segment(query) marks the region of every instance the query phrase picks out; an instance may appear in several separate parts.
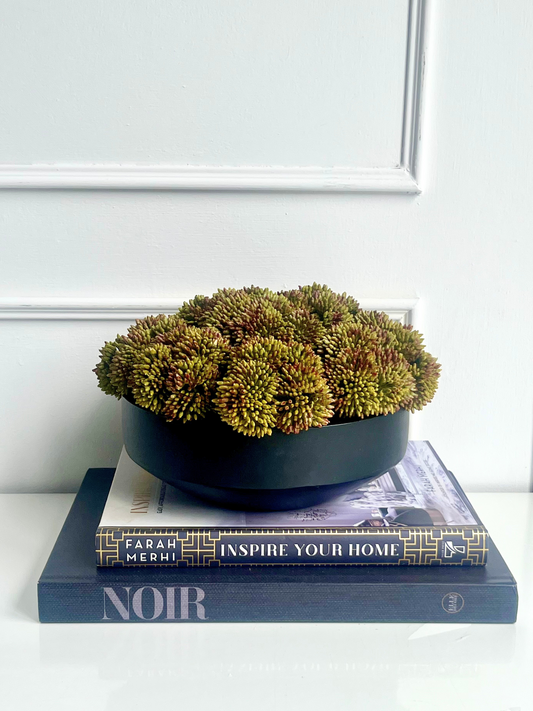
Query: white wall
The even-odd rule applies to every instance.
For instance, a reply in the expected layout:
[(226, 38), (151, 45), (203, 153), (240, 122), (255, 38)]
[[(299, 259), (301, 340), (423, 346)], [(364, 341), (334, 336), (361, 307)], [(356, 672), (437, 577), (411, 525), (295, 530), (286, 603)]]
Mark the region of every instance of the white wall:
[[(442, 383), (433, 403), (413, 419), (413, 436), (430, 439), (468, 490), (530, 490), (533, 422), (533, 332), (532, 157), (533, 5), (528, 1), (449, 0), (431, 3), (421, 149), (421, 194), (297, 193), (4, 190), (0, 194), (1, 261), (0, 268), (1, 298), (20, 305), (26, 297), (77, 299), (180, 299), (226, 286), (257, 284), (283, 288), (316, 280), (359, 297), (420, 298), (415, 317), (430, 350), (443, 364)], [(4, 491), (74, 491), (87, 467), (114, 465), (120, 448), (119, 404), (97, 391), (92, 371), (101, 343), (126, 328), (126, 322), (99, 320), (23, 320), (2, 320), (0, 331), (0, 489)], [(97, 92), (83, 106), (84, 121), (71, 105), (71, 121), (54, 133), (53, 95), (46, 95), (47, 71), (36, 72), (16, 53), (9, 81), (4, 80), (4, 135), (10, 136), (2, 163), (77, 160), (141, 160), (159, 162), (157, 139), (166, 145), (174, 129), (159, 134), (158, 104), (137, 126), (128, 146), (115, 123), (114, 137), (105, 132), (114, 111), (99, 104)], [(55, 54), (54, 67), (67, 63), (77, 43), (65, 35), (93, 4), (55, 1), (46, 5), (61, 17), (68, 7), (74, 24), (48, 22), (43, 30)], [(83, 40), (94, 41), (96, 67), (88, 67), (91, 79), (118, 71), (127, 86), (141, 70), (139, 65), (99, 58), (98, 43), (114, 39), (93, 29)], [(40, 2), (7, 2), (15, 22), (42, 48)], [(383, 139), (373, 134), (366, 164), (387, 165), (392, 123)], [(161, 39), (152, 22), (134, 42), (153, 41), (172, 60), (172, 42)], [(152, 9), (161, 23), (161, 3), (130, 2), (130, 20), (138, 9), (143, 23)], [(87, 51), (76, 74), (69, 75), (62, 101), (77, 93), (73, 82), (82, 80)], [(383, 66), (387, 66), (405, 39), (406, 24), (394, 22), (399, 31)], [(302, 130), (312, 144), (320, 130), (300, 112)], [(251, 140), (238, 160), (262, 161)], [(211, 3), (204, 2), (194, 27), (209, 23)], [(373, 11), (386, 27), (392, 0)], [(367, 55), (367, 75), (383, 80), (372, 55)], [(334, 155), (336, 108), (331, 114), (330, 155)], [(369, 122), (354, 116), (354, 138)], [(332, 2), (312, 4), (316, 12), (326, 13)], [(127, 153), (146, 138), (144, 154)], [(250, 3), (253, 12), (264, 12), (263, 2)], [(206, 51), (204, 78), (213, 70)], [(112, 104), (124, 116), (128, 102)], [(295, 12), (290, 20), (297, 31), (300, 15)], [(287, 153), (287, 164), (305, 155)], [(364, 91), (370, 101), (372, 86), (367, 81)], [(93, 3), (102, 16), (106, 3)], [(350, 154), (346, 165), (356, 165), (356, 156)], [(151, 98), (144, 91), (138, 107)], [(170, 160), (188, 159), (177, 152)], [(338, 3), (348, 13), (351, 3)], [(312, 161), (327, 160), (317, 152)]]
[(2, 64), (14, 68), (0, 77), (1, 96), (9, 98), (0, 114), (2, 163), (95, 162), (170, 162), (190, 164), (350, 165), (354, 160), (362, 167), (394, 165), (400, 137), (408, 0), (374, 0), (371, 12), (365, 2), (342, 0), (185, 0), (174, 2), (155, 0), (55, 0), (45, 3), (34, 0), (8, 0), (2, 16)]

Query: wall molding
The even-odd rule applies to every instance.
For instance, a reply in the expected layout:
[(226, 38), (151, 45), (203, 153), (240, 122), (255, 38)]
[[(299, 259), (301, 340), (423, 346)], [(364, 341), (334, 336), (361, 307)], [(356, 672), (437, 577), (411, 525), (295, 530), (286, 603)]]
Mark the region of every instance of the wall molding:
[(427, 8), (428, 0), (410, 0), (409, 6), (408, 34), (405, 82), (404, 111), (402, 131), (401, 168), (403, 168), (420, 190), (419, 183), (420, 179), (419, 170), (420, 147), (421, 141), (421, 120), (423, 108), (423, 101), (428, 35), (427, 19), (428, 15)]
[(73, 165), (52, 164), (48, 165), (0, 165), (0, 189), (72, 189), (117, 190), (264, 191), (304, 192), (380, 192), (419, 193), (420, 189), (410, 172), (405, 167), (361, 170), (346, 168), (331, 169), (316, 167), (303, 168), (291, 167), (220, 167), (198, 166), (128, 165), (105, 164), (97, 165)]
[[(141, 299), (129, 298), (85, 299), (65, 297), (50, 298), (30, 297), (12, 297), (0, 299), (0, 320), (31, 321), (125, 321), (132, 322), (149, 314), (174, 313), (188, 297), (180, 299), (170, 299), (148, 298)], [(412, 322), (412, 314), (418, 302), (417, 298), (411, 299), (359, 299), (360, 306), (367, 310), (376, 310), (383, 311), (396, 320), (406, 324)]]
[(410, 0), (409, 8), (402, 134), (399, 163), (397, 167), (365, 169), (345, 167), (341, 168), (273, 166), (243, 167), (184, 166), (125, 164), (70, 164), (0, 165), (0, 188), (9, 189), (173, 190), (184, 190), (318, 192), (382, 192), (415, 194), (420, 192), (418, 180), (418, 165), (420, 142), (420, 126), (427, 36), (426, 27), (426, 9), (428, 0)]

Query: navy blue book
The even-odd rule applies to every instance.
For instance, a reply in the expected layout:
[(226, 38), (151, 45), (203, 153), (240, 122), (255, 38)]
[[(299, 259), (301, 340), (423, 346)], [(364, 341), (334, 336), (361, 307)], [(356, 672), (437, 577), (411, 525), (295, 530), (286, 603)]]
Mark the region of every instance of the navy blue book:
[(91, 469), (86, 476), (38, 583), (39, 618), (41, 622), (145, 623), (150, 622), (407, 622), (512, 623), (516, 620), (518, 600), (516, 582), (498, 551), (490, 540), (487, 565), (470, 567), (372, 566), (283, 566), (108, 568), (96, 567), (94, 553), (95, 535), (106, 501), (114, 474), (113, 469)]

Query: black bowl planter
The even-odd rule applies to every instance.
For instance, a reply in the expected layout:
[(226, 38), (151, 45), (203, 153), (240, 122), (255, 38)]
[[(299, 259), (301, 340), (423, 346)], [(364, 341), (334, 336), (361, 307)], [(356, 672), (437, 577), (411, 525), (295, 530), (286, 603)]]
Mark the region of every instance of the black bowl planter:
[(138, 465), (169, 484), (222, 507), (252, 510), (291, 510), (316, 505), (376, 478), (398, 463), (405, 454), (408, 437), (408, 412), (404, 410), (359, 421), (328, 425), (289, 435), (275, 429), (272, 435), (258, 439), (239, 434), (215, 416), (187, 423), (167, 422), (162, 418), (123, 399), (122, 411), (124, 442), (128, 454)]

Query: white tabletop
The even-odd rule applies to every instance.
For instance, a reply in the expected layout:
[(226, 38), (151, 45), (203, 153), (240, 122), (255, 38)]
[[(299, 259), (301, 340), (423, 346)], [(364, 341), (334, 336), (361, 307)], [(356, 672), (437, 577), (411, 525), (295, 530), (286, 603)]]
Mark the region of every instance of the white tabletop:
[(73, 499), (73, 495), (0, 495), (0, 537), (3, 563), (0, 569), (0, 707), (6, 711), (76, 711), (186, 709), (193, 711), (257, 711), (294, 709), (326, 711), (361, 708), (397, 711), (525, 711), (533, 708), (533, 607), (532, 602), (533, 494), (472, 494), (470, 498), (517, 579), (520, 593), (519, 615), (517, 625), (343, 624), (79, 625), (40, 625), (37, 621), (36, 583)]

